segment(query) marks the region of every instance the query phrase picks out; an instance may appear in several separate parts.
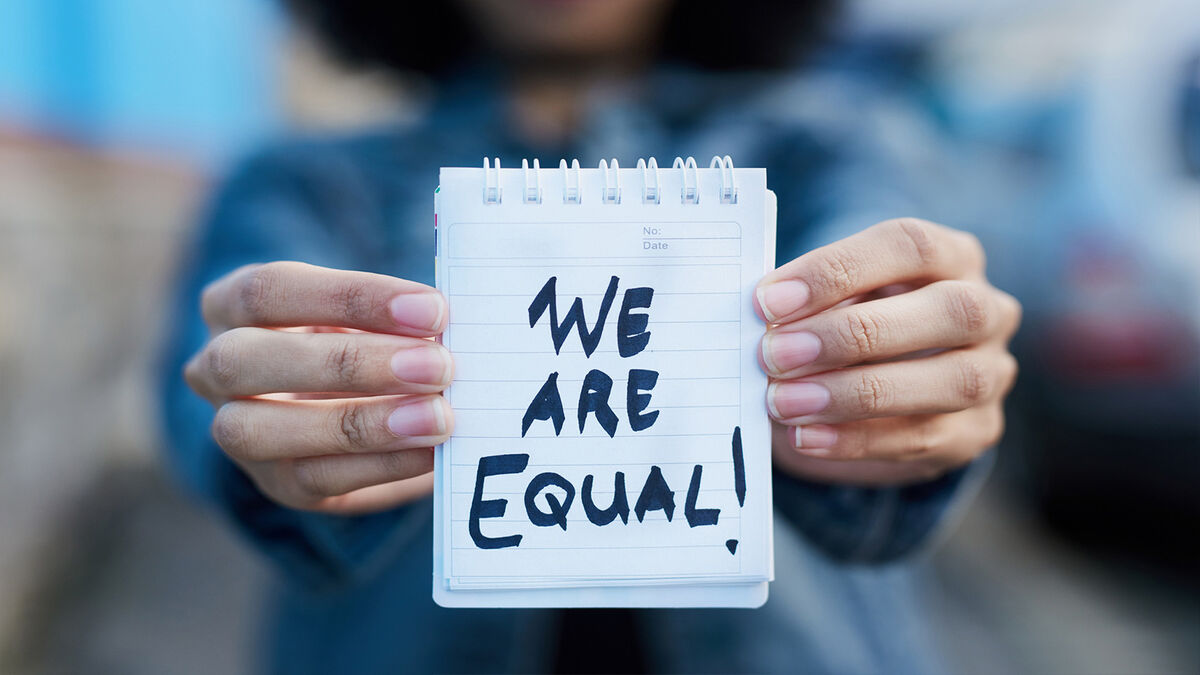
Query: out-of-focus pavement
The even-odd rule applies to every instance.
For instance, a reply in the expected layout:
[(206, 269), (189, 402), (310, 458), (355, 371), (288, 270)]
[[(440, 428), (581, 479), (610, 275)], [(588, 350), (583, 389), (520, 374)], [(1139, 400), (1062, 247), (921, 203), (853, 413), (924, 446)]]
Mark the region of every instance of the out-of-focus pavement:
[(0, 136), (0, 447), (0, 529), (0, 635), (11, 635), (13, 627), (27, 623), (25, 596), (38, 577), (60, 563), (59, 551), (70, 545), (74, 534), (62, 527), (76, 518), (83, 495), (104, 488), (100, 477), (129, 465), (145, 465), (155, 447), (151, 380), (165, 294), (180, 236), (202, 183), (189, 170), (136, 158), (99, 155), (44, 138)]
[(1002, 482), (993, 481), (966, 515), (958, 529), (933, 556), (929, 591), (937, 630), (955, 672), (979, 674), (1034, 673), (1200, 673), (1200, 588), (1195, 580), (1178, 579), (1180, 571), (1141, 566), (1136, 561), (1103, 556), (1066, 544), (1006, 496)]
[(0, 672), (57, 673), (100, 673), (205, 675), (260, 672), (254, 660), (256, 642), (260, 642), (260, 606), (271, 577), (260, 560), (245, 550), (219, 522), (184, 499), (154, 468), (144, 467), (105, 476), (105, 486), (86, 497), (86, 510), (72, 522), (74, 534), (57, 546), (27, 603), (28, 611), (7, 639), (7, 661), (0, 664)]

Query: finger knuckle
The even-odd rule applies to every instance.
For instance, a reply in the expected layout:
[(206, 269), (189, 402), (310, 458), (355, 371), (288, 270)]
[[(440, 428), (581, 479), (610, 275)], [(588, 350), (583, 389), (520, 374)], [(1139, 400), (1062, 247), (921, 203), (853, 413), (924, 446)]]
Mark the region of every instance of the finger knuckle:
[(884, 377), (874, 373), (863, 373), (860, 377), (859, 385), (857, 390), (859, 406), (862, 412), (870, 416), (877, 415), (887, 410), (891, 405), (894, 399), (894, 386), (891, 381)]
[(365, 365), (365, 356), (362, 350), (352, 338), (344, 338), (328, 353), (327, 368), (333, 379), (333, 384), (338, 390), (347, 391), (353, 390)]
[(361, 452), (369, 449), (371, 445), (370, 423), (364, 407), (353, 404), (343, 405), (336, 415), (335, 427), (334, 432), (339, 446), (351, 452)]
[(241, 346), (238, 334), (232, 331), (228, 331), (213, 338), (206, 349), (205, 362), (205, 369), (209, 378), (218, 389), (224, 392), (236, 391), (241, 378)]
[(832, 250), (822, 257), (819, 264), (819, 271), (816, 281), (826, 292), (837, 297), (847, 297), (857, 292), (862, 274), (861, 263), (846, 251)]
[(942, 441), (941, 430), (936, 422), (930, 420), (911, 424), (906, 431), (899, 454), (901, 459), (906, 461), (922, 459), (934, 453), (940, 448)]
[(886, 325), (880, 318), (868, 312), (860, 310), (853, 310), (847, 312), (840, 336), (844, 345), (854, 353), (863, 357), (878, 353), (885, 341)]
[(368, 322), (374, 311), (374, 305), (369, 282), (355, 280), (347, 282), (344, 286), (339, 289), (335, 295), (334, 301), (348, 325), (361, 325)]
[(407, 477), (412, 473), (413, 463), (410, 451), (380, 453), (376, 456), (379, 463), (378, 469), (381, 480), (394, 480)]
[(272, 262), (250, 266), (243, 271), (237, 285), (237, 294), (238, 312), (248, 324), (258, 323), (270, 316), (278, 283), (278, 270)]
[(248, 436), (246, 415), (242, 405), (237, 402), (231, 402), (220, 407), (217, 411), (211, 427), (211, 434), (216, 443), (230, 456), (242, 459), (250, 459), (247, 440)]
[(978, 358), (971, 356), (961, 356), (958, 363), (958, 383), (960, 400), (968, 407), (973, 407), (989, 399), (995, 388), (992, 375)]
[(333, 496), (339, 493), (330, 463), (327, 458), (314, 457), (297, 459), (292, 462), (292, 469), (293, 477), (297, 486), (302, 493), (315, 497), (322, 497)]
[(930, 222), (915, 218), (900, 218), (890, 222), (893, 228), (898, 232), (902, 240), (906, 242), (914, 259), (922, 269), (933, 267), (939, 262), (941, 247), (939, 246), (935, 230), (936, 226)]
[(983, 290), (976, 284), (965, 282), (947, 282), (952, 314), (960, 330), (969, 337), (976, 337), (982, 335), (988, 328), (991, 317), (991, 313), (988, 301)]

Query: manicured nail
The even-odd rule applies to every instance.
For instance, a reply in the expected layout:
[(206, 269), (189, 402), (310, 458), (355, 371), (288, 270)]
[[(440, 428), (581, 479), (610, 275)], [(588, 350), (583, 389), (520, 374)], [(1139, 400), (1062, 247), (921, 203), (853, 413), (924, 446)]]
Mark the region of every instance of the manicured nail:
[(777, 419), (785, 419), (814, 414), (826, 408), (830, 401), (830, 391), (822, 385), (808, 382), (775, 382), (768, 386), (768, 405), (771, 412)]
[(790, 279), (759, 286), (756, 292), (759, 306), (768, 322), (774, 323), (798, 310), (808, 302), (810, 295), (809, 286), (801, 281)]
[(446, 427), (444, 404), (440, 397), (416, 403), (405, 405), (395, 409), (389, 416), (387, 420), (388, 429), (397, 436), (405, 437), (420, 436), (434, 436), (444, 434)]
[(769, 332), (764, 335), (761, 345), (763, 362), (771, 373), (777, 375), (813, 362), (819, 354), (822, 346), (819, 338), (811, 332), (804, 331), (800, 332)]
[(448, 383), (451, 365), (447, 349), (431, 343), (430, 345), (404, 349), (397, 352), (391, 359), (391, 368), (398, 379), (405, 382), (416, 384), (443, 385)]
[(395, 321), (399, 324), (422, 330), (436, 330), (440, 328), (445, 314), (445, 302), (440, 294), (432, 292), (417, 292), (399, 295), (392, 299), (390, 303), (390, 310)]
[(828, 455), (830, 447), (837, 442), (837, 431), (832, 427), (825, 425), (811, 425), (803, 427), (795, 427), (795, 434), (796, 449), (801, 452), (819, 456)]

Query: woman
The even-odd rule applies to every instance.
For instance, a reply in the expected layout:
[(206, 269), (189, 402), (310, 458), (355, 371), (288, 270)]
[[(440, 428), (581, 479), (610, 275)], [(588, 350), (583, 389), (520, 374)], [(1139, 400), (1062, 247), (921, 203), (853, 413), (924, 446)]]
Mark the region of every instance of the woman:
[[(434, 94), (421, 122), (342, 138), (291, 142), (258, 154), (236, 170), (214, 200), (182, 290), (166, 389), (173, 462), (189, 485), (219, 506), (289, 577), (274, 606), (270, 664), (282, 673), (653, 668), (674, 671), (930, 672), (939, 669), (912, 595), (910, 568), (896, 564), (925, 542), (1003, 428), (1001, 402), (1016, 373), (1006, 346), (1019, 321), (1019, 305), (986, 282), (982, 249), (973, 236), (922, 220), (893, 217), (919, 209), (907, 196), (903, 176), (847, 103), (815, 99), (804, 74), (790, 69), (825, 8), (816, 5), (618, 0), (475, 0), (417, 5), (307, 0), (294, 2), (297, 12), (354, 57), (430, 75)], [(430, 601), (430, 449), (452, 433), (453, 412), (440, 394), (452, 378), (453, 355), (434, 342), (452, 310), (432, 287), (431, 198), (439, 166), (476, 165), (481, 157), (599, 160), (731, 154), (741, 166), (764, 166), (779, 197), (780, 266), (759, 283), (755, 309), (768, 321), (760, 358), (774, 385), (765, 393), (774, 423), (777, 580), (763, 609), (590, 612), (442, 610)], [(820, 248), (809, 244), (835, 222), (862, 231)], [(845, 88), (859, 105), (869, 104), (870, 83)], [(187, 390), (176, 375), (186, 365)]]

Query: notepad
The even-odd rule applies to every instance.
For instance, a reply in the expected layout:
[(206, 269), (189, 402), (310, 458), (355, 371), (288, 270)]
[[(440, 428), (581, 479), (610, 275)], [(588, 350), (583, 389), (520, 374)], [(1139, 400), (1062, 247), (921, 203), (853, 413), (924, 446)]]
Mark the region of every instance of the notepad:
[(692, 158), (661, 170), (653, 159), (622, 169), (615, 160), (587, 169), (563, 162), (557, 167), (500, 168), (499, 160), (472, 168), (442, 168), (435, 204), (437, 286), (448, 299), (451, 318), (442, 339), (455, 358), (455, 379), (446, 394), (456, 417), (453, 436), (435, 452), (433, 598), (449, 607), (637, 607), (758, 606), (765, 601), (773, 570), (770, 426), (764, 402), (767, 382), (755, 355), (765, 326), (752, 309), (755, 284), (774, 263), (776, 202), (763, 169), (736, 168), (727, 156), (701, 169)]

